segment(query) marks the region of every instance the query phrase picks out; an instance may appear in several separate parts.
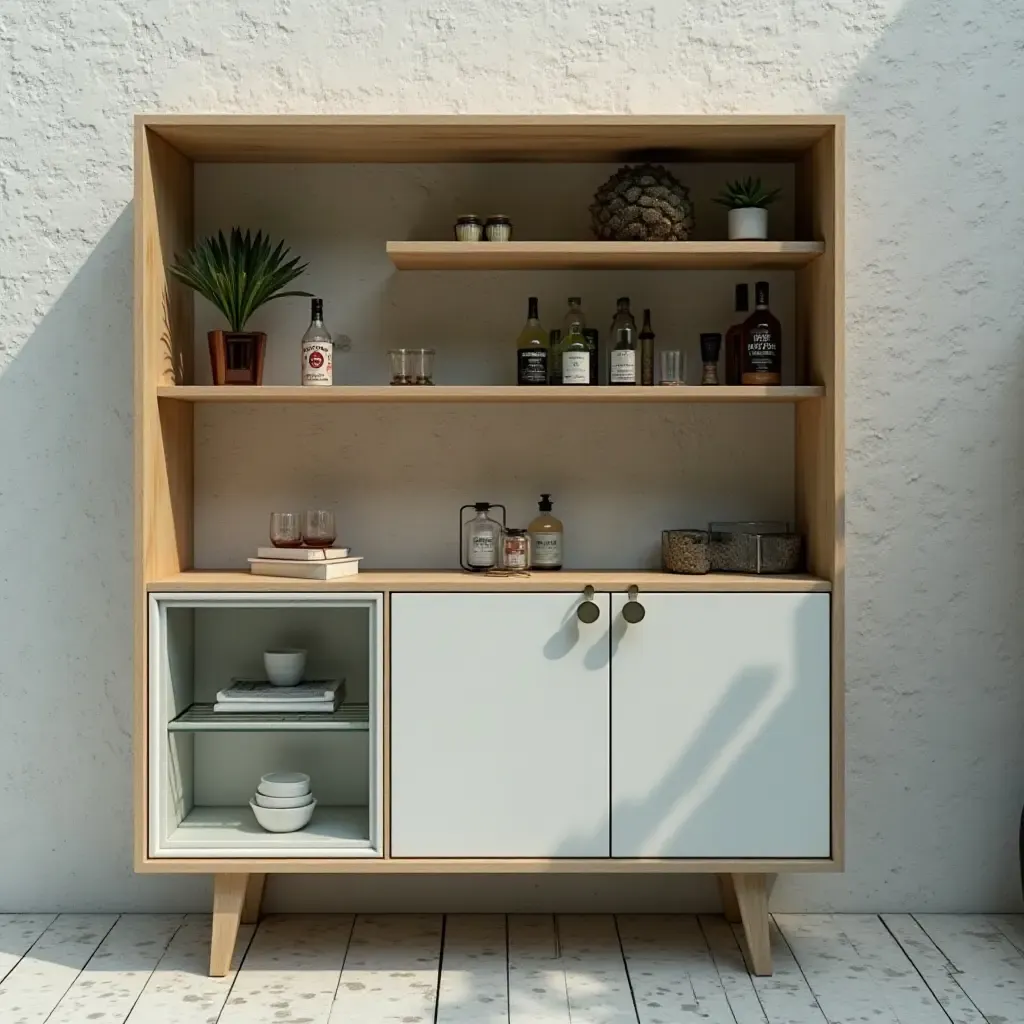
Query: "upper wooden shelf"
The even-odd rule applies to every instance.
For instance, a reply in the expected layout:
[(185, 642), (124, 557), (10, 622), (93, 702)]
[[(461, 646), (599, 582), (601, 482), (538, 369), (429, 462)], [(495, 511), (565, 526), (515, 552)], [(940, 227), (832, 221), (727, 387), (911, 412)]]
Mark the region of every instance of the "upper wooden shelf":
[(824, 252), (824, 243), (796, 241), (626, 242), (568, 241), (516, 241), (504, 243), (441, 241), (388, 241), (386, 251), (393, 264), (400, 270), (543, 270), (591, 269), (626, 270), (719, 269), (793, 269), (805, 266)]
[(556, 572), (537, 572), (521, 576), (493, 576), (454, 570), (396, 570), (368, 571), (332, 581), (316, 581), (261, 576), (238, 570), (192, 570), (148, 580), (146, 586), (149, 592), (231, 592), (240, 591), (281, 592), (334, 591), (358, 593), (415, 591), (446, 592), (581, 592), (588, 584), (597, 590), (625, 592), (635, 584), (641, 591), (702, 592), (830, 592), (830, 581), (810, 575), (754, 575), (730, 573), (711, 573), (703, 575), (684, 575), (645, 570), (564, 570)]
[(625, 160), (795, 160), (843, 123), (842, 117), (829, 115), (507, 116), (421, 115), (158, 115), (138, 115), (136, 128), (161, 138), (190, 160), (214, 162), (615, 162)]
[(822, 398), (826, 388), (818, 386), (656, 386), (652, 387), (592, 386), (564, 386), (536, 387), (514, 386), (435, 386), (409, 387), (340, 385), (328, 387), (278, 386), (202, 386), (161, 386), (156, 389), (159, 398), (179, 401), (225, 403), (387, 403), (410, 404), (480, 403), (653, 404), (696, 402), (711, 403), (791, 403)]

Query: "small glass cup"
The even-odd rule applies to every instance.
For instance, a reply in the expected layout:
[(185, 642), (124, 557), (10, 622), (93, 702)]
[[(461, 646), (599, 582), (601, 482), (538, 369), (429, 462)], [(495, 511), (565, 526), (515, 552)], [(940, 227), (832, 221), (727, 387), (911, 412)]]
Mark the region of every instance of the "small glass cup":
[(389, 350), (391, 385), (400, 386), (411, 385), (415, 383), (416, 372), (413, 363), (413, 354), (411, 350), (403, 349)]
[(659, 384), (672, 386), (686, 384), (686, 353), (675, 350), (664, 350), (659, 353), (659, 365), (660, 371)]
[(417, 385), (433, 385), (434, 360), (435, 350), (424, 348), (409, 350), (413, 375), (413, 383)]
[(333, 512), (325, 510), (306, 510), (302, 535), (302, 541), (304, 546), (312, 548), (327, 548), (336, 540), (336, 532), (334, 516)]
[(270, 516), (270, 539), (273, 546), (281, 548), (294, 548), (302, 545), (302, 519), (300, 514), (291, 512), (272, 512)]

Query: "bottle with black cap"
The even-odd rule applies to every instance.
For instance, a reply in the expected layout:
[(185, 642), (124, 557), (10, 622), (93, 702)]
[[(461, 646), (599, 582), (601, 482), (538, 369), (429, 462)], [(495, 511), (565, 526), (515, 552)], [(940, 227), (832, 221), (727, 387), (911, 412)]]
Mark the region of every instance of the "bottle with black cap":
[(529, 525), (528, 530), (530, 536), (532, 556), (531, 568), (535, 570), (548, 571), (561, 569), (563, 564), (563, 523), (551, 514), (552, 503), (550, 494), (542, 494), (538, 504), (539, 513)]

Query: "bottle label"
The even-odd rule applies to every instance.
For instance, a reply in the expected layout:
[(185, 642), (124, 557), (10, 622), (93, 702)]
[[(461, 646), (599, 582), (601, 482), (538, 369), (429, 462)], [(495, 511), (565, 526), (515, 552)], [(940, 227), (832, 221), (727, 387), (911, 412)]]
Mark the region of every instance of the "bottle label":
[(490, 532), (483, 532), (470, 535), (469, 548), (467, 558), (468, 564), (475, 567), (486, 568), (494, 566), (496, 562), (495, 555), (496, 551), (495, 536)]
[(769, 328), (755, 327), (749, 331), (746, 346), (746, 356), (742, 379), (744, 384), (777, 384), (781, 381), (779, 347), (777, 338)]
[(562, 566), (562, 533), (550, 532), (532, 534), (533, 565), (538, 566)]
[(538, 347), (531, 347), (518, 350), (518, 361), (517, 384), (522, 385), (546, 385), (548, 381), (548, 353), (546, 349)]
[(636, 367), (635, 352), (631, 350), (617, 349), (610, 352), (610, 384), (636, 384)]
[(331, 385), (333, 381), (333, 370), (332, 365), (333, 345), (322, 341), (303, 342), (302, 349), (302, 385)]
[(562, 382), (566, 385), (586, 385), (590, 383), (590, 352), (568, 351), (563, 353), (562, 360)]
[(505, 567), (509, 569), (518, 569), (525, 570), (527, 567), (527, 555), (526, 550), (517, 548), (511, 551), (507, 550), (505, 554)]

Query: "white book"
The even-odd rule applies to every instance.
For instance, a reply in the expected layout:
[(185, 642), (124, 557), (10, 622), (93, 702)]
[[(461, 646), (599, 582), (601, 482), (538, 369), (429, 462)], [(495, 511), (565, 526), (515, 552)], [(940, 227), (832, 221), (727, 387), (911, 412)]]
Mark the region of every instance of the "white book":
[(360, 557), (341, 560), (313, 562), (291, 562), (284, 560), (249, 558), (251, 574), (268, 576), (315, 580), (330, 580), (358, 574)]
[(339, 691), (344, 697), (343, 680), (307, 680), (290, 687), (281, 687), (266, 681), (233, 679), (231, 686), (218, 692), (216, 698), (217, 703), (240, 701), (251, 703), (259, 703), (265, 701), (277, 703), (292, 702), (322, 702), (333, 703), (338, 699)]
[(257, 551), (257, 557), (261, 559), (292, 561), (331, 561), (349, 558), (350, 549), (346, 547), (338, 548), (293, 548), (259, 547)]
[(214, 708), (215, 713), (331, 713), (337, 709), (337, 701), (297, 701), (259, 702), (229, 701), (215, 703)]

